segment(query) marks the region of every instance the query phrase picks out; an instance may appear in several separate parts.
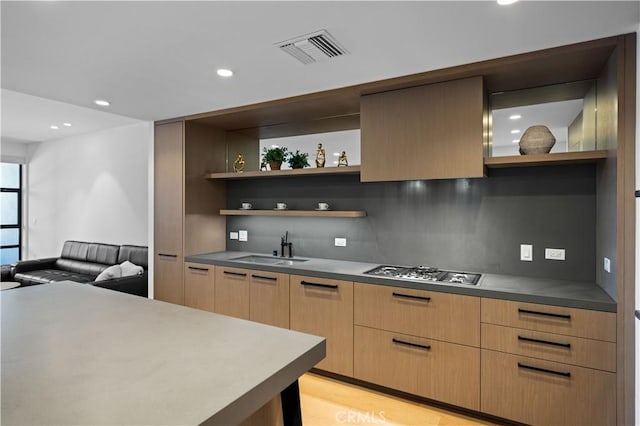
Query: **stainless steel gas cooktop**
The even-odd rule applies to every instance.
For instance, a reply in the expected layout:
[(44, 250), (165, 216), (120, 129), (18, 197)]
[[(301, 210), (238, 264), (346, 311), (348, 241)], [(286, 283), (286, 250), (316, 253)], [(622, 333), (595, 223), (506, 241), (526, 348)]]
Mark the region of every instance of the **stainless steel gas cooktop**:
[(438, 268), (422, 266), (412, 267), (395, 266), (387, 265), (381, 265), (373, 269), (365, 272), (366, 274), (401, 279), (405, 279), (418, 281), (437, 282), (452, 283), (470, 285), (477, 285), (482, 274), (439, 270)]

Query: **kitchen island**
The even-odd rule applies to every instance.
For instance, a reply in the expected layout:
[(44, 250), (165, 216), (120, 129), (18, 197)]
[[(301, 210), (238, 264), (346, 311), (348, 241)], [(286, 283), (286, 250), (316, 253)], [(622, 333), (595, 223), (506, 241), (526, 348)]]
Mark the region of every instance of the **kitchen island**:
[[(76, 283), (63, 282), (11, 290), (2, 294), (2, 424), (62, 424), (161, 425), (238, 424), (283, 392), (288, 396), (297, 389), (297, 378), (325, 357), (325, 340), (319, 337), (255, 323)], [(299, 414), (299, 405), (294, 408), (293, 418)], [(291, 413), (284, 412), (285, 420)]]

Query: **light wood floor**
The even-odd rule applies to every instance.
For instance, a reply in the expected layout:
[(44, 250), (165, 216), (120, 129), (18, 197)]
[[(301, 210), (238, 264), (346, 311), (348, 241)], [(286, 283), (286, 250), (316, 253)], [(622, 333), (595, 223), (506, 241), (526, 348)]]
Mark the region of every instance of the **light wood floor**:
[(413, 425), (418, 426), (441, 425), (489, 425), (493, 424), (438, 408), (405, 400), (307, 372), (299, 380), (302, 413), (304, 426), (353, 425), (383, 425), (388, 426)]

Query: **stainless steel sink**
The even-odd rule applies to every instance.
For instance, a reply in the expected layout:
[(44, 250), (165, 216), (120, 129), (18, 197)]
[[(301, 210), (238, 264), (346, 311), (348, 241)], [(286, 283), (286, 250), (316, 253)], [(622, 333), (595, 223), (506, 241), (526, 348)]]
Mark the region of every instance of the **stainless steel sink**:
[(270, 265), (289, 266), (308, 261), (308, 259), (304, 259), (284, 258), (269, 256), (251, 255), (229, 259), (232, 260), (240, 261), (259, 264)]

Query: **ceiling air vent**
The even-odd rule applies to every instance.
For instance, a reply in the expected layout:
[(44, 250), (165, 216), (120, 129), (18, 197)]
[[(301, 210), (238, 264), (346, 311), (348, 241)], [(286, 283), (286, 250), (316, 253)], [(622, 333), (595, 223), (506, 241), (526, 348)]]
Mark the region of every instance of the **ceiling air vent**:
[(349, 53), (325, 30), (321, 30), (316, 32), (291, 39), (276, 44), (280, 49), (304, 64), (308, 64), (340, 56)]

